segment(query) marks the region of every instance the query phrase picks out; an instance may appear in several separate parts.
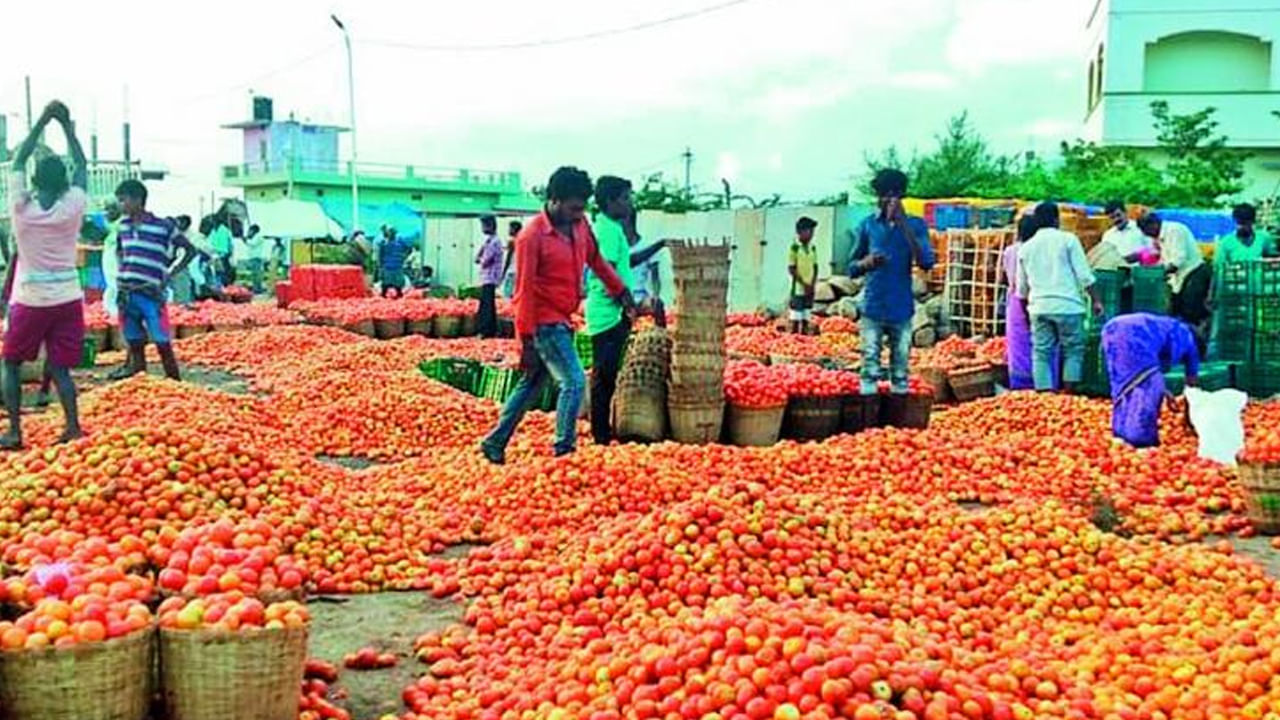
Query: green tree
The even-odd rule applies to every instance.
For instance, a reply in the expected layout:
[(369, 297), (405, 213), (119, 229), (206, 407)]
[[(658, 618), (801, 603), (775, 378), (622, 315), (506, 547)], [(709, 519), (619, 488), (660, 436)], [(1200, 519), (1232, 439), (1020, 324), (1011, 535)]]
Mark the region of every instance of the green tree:
[(920, 197), (931, 198), (958, 197), (968, 195), (985, 196), (1007, 185), (1010, 162), (1008, 158), (992, 153), (987, 142), (976, 130), (965, 112), (950, 119), (945, 132), (935, 137), (938, 146), (933, 152), (919, 156), (912, 162), (912, 193)]
[(1228, 147), (1227, 137), (1218, 133), (1219, 123), (1214, 117), (1217, 109), (1211, 108), (1184, 115), (1172, 114), (1166, 101), (1155, 101), (1151, 105), (1159, 146), (1170, 157), (1165, 172), (1168, 182), (1164, 200), (1166, 204), (1178, 206), (1221, 205), (1225, 197), (1239, 194), (1244, 188), (1244, 164), (1251, 154), (1247, 151)]
[(1052, 172), (1051, 193), (1042, 197), (1101, 205), (1113, 199), (1148, 205), (1166, 205), (1167, 189), (1162, 173), (1133, 148), (1099, 145), (1095, 143), (1078, 140), (1071, 143), (1062, 143), (1062, 164)]
[(646, 177), (642, 185), (633, 191), (633, 203), (637, 210), (657, 210), (673, 213), (682, 213), (703, 209), (703, 204), (696, 201), (692, 195), (674, 183), (666, 180), (661, 172)]

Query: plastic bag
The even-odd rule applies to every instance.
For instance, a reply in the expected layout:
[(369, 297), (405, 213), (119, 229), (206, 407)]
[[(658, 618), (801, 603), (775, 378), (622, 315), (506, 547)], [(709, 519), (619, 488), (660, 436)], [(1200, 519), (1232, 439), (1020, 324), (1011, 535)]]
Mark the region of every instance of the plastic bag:
[(1199, 437), (1199, 456), (1230, 466), (1236, 465), (1236, 455), (1244, 447), (1244, 432), (1242, 413), (1248, 402), (1247, 395), (1239, 390), (1227, 389), (1214, 392), (1207, 392), (1194, 387), (1186, 388), (1185, 395), (1188, 402), (1190, 419)]

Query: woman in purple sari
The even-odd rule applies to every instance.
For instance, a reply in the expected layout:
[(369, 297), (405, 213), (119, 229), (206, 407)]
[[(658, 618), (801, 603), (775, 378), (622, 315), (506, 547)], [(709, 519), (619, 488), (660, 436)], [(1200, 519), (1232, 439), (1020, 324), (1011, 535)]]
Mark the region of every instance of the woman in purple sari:
[(1187, 386), (1194, 386), (1197, 380), (1200, 358), (1194, 335), (1187, 325), (1175, 318), (1144, 313), (1118, 316), (1104, 325), (1101, 341), (1110, 380), (1113, 403), (1113, 434), (1137, 449), (1159, 445), (1159, 418), (1161, 406), (1167, 394), (1163, 373), (1179, 362), (1185, 365)]
[(1005, 249), (1002, 255), (1002, 270), (1007, 289), (1006, 304), (1006, 351), (1009, 374), (1010, 390), (1022, 390), (1033, 389), (1031, 331), (1024, 299), (1018, 297), (1016, 290), (1018, 273), (1017, 268), (1019, 247), (1037, 233), (1039, 228), (1033, 217), (1029, 214), (1019, 221), (1017, 242)]

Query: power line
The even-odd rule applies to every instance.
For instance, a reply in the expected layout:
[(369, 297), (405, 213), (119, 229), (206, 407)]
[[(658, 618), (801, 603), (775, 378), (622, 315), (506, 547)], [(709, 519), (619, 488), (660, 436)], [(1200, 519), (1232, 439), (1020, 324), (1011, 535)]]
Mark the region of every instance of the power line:
[(619, 27), (547, 39), (471, 45), (452, 44), (438, 45), (428, 45), (394, 41), (371, 40), (357, 41), (361, 44), (379, 47), (406, 50), (436, 52), (478, 52), (529, 49), (582, 42), (631, 33), (683, 21), (718, 12), (732, 7), (746, 4), (753, 0), (729, 0), (719, 3), (656, 19)]
[(248, 88), (257, 83), (296, 68), (313, 61), (327, 54), (333, 50), (336, 44), (330, 43), (316, 51), (253, 77), (243, 82), (216, 90), (202, 93), (184, 98), (171, 99), (170, 102), (182, 104), (193, 104)]

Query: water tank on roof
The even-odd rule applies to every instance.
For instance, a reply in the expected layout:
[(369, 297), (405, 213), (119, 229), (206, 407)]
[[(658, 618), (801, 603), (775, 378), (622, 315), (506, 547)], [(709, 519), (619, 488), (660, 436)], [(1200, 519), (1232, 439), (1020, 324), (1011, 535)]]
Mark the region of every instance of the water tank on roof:
[(252, 101), (253, 105), (253, 121), (270, 122), (273, 120), (273, 101), (270, 97), (255, 96)]

